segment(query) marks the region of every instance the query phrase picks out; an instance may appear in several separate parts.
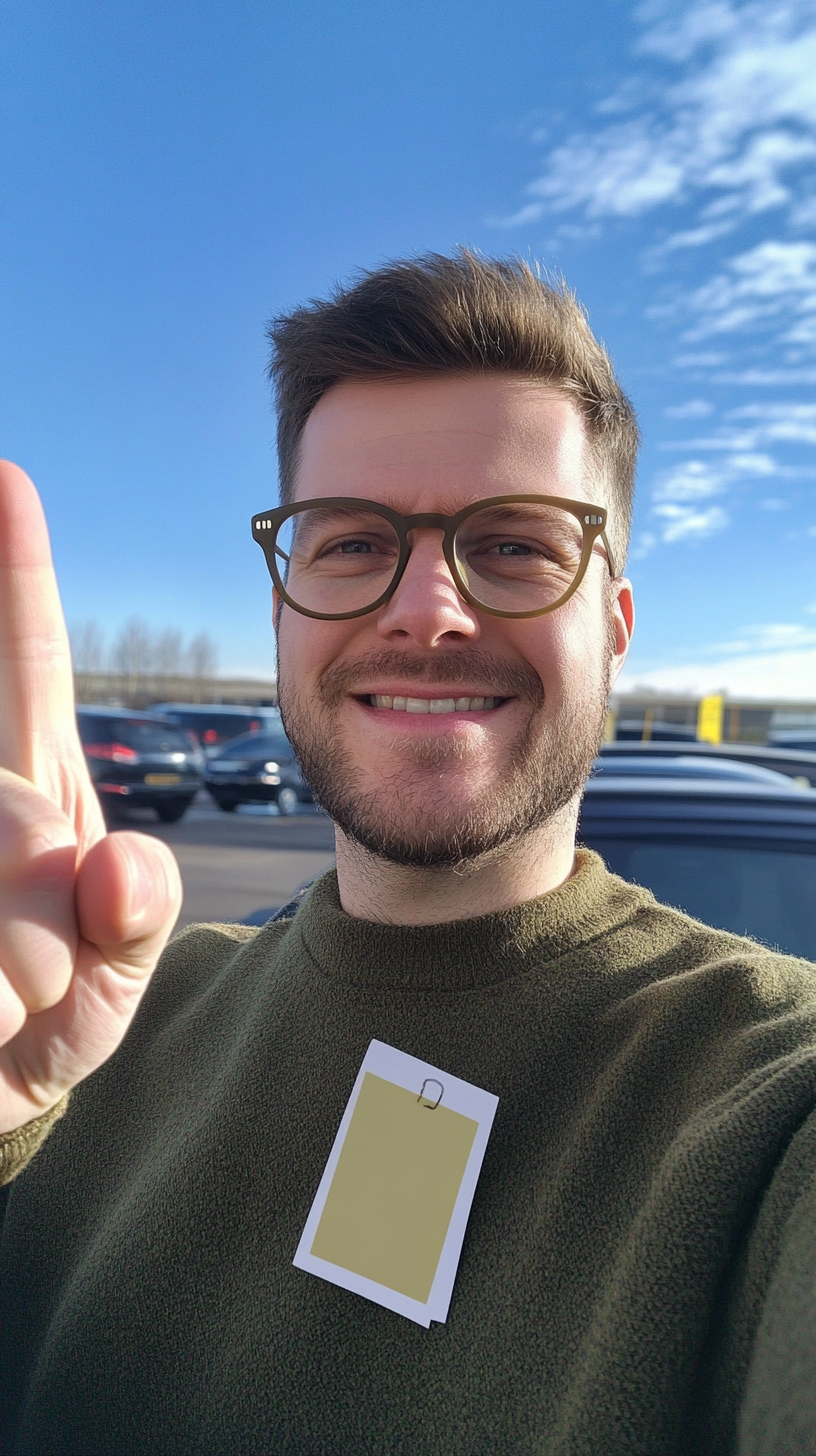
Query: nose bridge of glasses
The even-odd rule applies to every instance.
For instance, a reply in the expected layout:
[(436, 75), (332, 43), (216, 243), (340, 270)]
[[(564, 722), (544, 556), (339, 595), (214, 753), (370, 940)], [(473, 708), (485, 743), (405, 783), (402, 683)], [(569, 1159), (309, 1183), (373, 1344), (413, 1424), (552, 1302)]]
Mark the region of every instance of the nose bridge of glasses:
[(403, 518), (405, 533), (409, 535), (419, 529), (438, 529), (445, 533), (449, 527), (451, 518), (443, 514), (435, 513), (419, 513)]

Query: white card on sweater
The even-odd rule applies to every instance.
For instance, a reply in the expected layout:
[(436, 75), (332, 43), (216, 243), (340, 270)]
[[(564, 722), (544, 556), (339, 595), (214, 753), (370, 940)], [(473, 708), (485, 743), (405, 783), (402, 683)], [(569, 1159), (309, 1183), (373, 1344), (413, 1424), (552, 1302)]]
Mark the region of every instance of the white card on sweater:
[(367, 1298), (422, 1325), (446, 1320), (469, 1214), (498, 1101), (498, 1097), (381, 1042), (372, 1039), (357, 1076), (293, 1261), (299, 1268)]

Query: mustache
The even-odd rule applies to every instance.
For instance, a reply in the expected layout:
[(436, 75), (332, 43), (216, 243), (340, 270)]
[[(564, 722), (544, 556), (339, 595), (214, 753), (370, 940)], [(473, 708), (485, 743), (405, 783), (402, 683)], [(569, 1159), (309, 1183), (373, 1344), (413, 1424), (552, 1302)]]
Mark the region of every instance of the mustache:
[(432, 656), (386, 649), (354, 659), (331, 664), (320, 677), (319, 686), (324, 702), (335, 707), (341, 699), (363, 682), (392, 676), (429, 685), (443, 684), (450, 687), (483, 683), (494, 696), (526, 698), (536, 707), (543, 706), (545, 693), (541, 680), (530, 664), (509, 662), (492, 654), (475, 651), (440, 652)]

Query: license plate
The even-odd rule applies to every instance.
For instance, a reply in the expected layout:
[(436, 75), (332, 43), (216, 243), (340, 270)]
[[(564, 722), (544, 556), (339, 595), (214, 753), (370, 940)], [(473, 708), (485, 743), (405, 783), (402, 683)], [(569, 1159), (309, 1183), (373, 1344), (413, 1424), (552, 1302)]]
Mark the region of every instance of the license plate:
[(181, 775), (172, 773), (149, 773), (145, 775), (145, 783), (150, 786), (162, 786), (175, 785), (181, 782)]

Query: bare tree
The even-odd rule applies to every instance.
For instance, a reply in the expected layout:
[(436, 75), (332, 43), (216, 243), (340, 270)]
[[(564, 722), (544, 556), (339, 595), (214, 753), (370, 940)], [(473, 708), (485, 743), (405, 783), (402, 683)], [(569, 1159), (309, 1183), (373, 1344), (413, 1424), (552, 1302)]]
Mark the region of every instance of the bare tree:
[(218, 648), (209, 633), (201, 631), (185, 644), (181, 631), (173, 627), (155, 630), (141, 617), (133, 616), (123, 624), (106, 655), (104, 633), (94, 619), (76, 622), (70, 631), (77, 700), (86, 702), (113, 697), (133, 706), (180, 692), (199, 702), (210, 689), (210, 681), (217, 672)]
[(76, 672), (87, 675), (97, 674), (102, 670), (104, 650), (104, 634), (97, 621), (92, 618), (73, 623), (69, 631), (73, 664)]
[(216, 644), (206, 631), (202, 631), (191, 640), (187, 650), (188, 671), (194, 682), (193, 701), (200, 701), (204, 681), (215, 676), (218, 655)]
[(165, 677), (179, 676), (183, 670), (182, 634), (176, 629), (168, 628), (159, 634), (155, 643), (155, 657), (154, 666), (157, 673)]
[(154, 644), (154, 635), (148, 624), (141, 618), (133, 616), (123, 625), (114, 643), (112, 657), (113, 669), (125, 679), (124, 689), (130, 699), (138, 691), (139, 679), (149, 674), (153, 667), (155, 653)]

